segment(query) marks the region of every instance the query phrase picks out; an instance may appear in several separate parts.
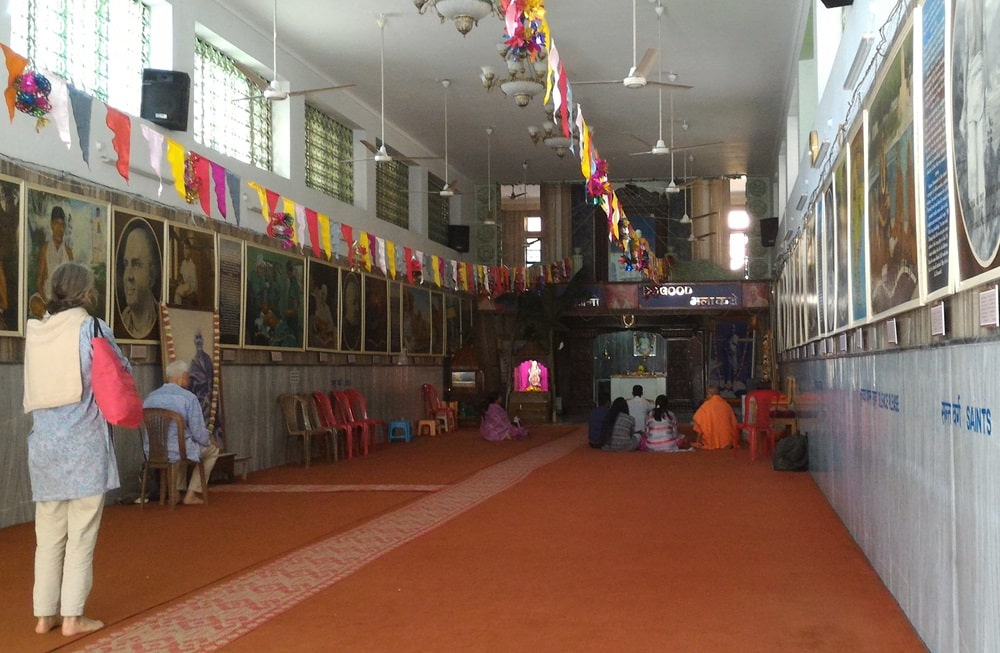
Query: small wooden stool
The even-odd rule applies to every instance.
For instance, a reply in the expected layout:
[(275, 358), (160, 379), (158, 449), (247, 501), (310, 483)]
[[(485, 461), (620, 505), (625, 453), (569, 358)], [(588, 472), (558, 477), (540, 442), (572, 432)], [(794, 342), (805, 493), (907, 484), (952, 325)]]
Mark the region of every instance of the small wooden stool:
[(417, 435), (437, 436), (437, 427), (438, 425), (437, 420), (419, 420), (417, 423)]
[(390, 443), (394, 440), (403, 440), (408, 443), (411, 442), (411, 431), (410, 422), (406, 421), (393, 421), (389, 423), (387, 431), (387, 439)]

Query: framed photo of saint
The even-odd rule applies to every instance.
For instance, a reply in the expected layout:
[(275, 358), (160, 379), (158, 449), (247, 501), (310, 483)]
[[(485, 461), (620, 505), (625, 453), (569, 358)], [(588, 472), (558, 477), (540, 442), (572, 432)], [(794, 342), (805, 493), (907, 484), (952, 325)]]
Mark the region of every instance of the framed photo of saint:
[(363, 330), (363, 292), (362, 273), (343, 270), (341, 276), (340, 310), (341, 350), (349, 352), (361, 352)]
[(308, 262), (308, 285), (309, 289), (308, 306), (308, 324), (306, 345), (308, 349), (334, 351), (338, 349), (339, 339), (337, 312), (340, 287), (339, 268), (311, 258)]
[(387, 283), (386, 279), (366, 275), (364, 279), (365, 312), (364, 319), (364, 348), (365, 352), (382, 353), (388, 353), (389, 312)]
[(116, 339), (144, 342), (156, 342), (160, 340), (159, 325), (159, 306), (162, 295), (163, 243), (164, 221), (115, 208), (113, 224), (115, 249), (114, 321), (113, 328)]
[(21, 214), (23, 187), (20, 181), (11, 178), (0, 176), (0, 234), (4, 234), (0, 239), (0, 334), (21, 335), (24, 319), (20, 292), (21, 282), (21, 253), (24, 247), (23, 238), (24, 231), (21, 227)]
[(167, 271), (168, 270), (166, 304), (199, 310), (211, 310), (215, 309), (216, 291), (216, 267), (215, 262), (216, 248), (214, 232), (190, 228), (177, 225), (168, 225)]
[(215, 311), (200, 311), (160, 305), (161, 328), (163, 337), (161, 349), (163, 370), (174, 360), (183, 360), (189, 363), (189, 380), (187, 388), (197, 397), (209, 432), (218, 446), (224, 449), (223, 422), (221, 408), (221, 382), (219, 324), (219, 314)]
[(97, 298), (90, 310), (92, 315), (107, 319), (108, 311), (109, 278), (107, 269), (109, 240), (108, 235), (110, 205), (105, 202), (96, 202), (80, 196), (54, 192), (50, 189), (28, 186), (26, 194), (25, 223), (25, 261), (24, 270), (28, 318), (39, 318), (44, 315), (52, 271), (61, 263), (72, 260), (88, 266), (94, 275)]

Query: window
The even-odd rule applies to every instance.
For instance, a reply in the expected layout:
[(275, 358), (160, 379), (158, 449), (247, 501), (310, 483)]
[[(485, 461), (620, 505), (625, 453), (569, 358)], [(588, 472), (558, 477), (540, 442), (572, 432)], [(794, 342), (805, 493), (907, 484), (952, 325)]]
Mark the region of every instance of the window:
[(305, 177), (307, 186), (319, 190), (348, 204), (353, 204), (353, 130), (308, 103), (305, 112)]
[[(262, 99), (247, 100), (248, 97), (259, 95), (260, 87), (230, 57), (200, 38), (196, 39), (193, 88), (193, 135), (198, 142), (209, 148), (265, 170), (272, 170), (271, 107), (269, 101)], [(262, 84), (267, 81), (258, 79)]]
[(376, 162), (376, 217), (406, 229), (409, 229), (409, 167), (400, 161)]
[[(50, 71), (92, 96), (122, 111), (139, 116), (141, 103), (142, 70), (149, 66), (150, 36), (150, 9), (138, 0), (122, 0), (115, 2), (104, 0), (23, 0), (12, 5), (11, 26), (11, 48), (28, 58), (36, 68)], [(112, 52), (111, 34), (114, 38)]]
[(540, 235), (543, 229), (542, 217), (538, 216), (527, 216), (523, 218), (523, 230), (525, 233), (523, 243), (525, 264), (541, 263), (542, 259), (542, 240)]
[(439, 192), (444, 189), (445, 182), (434, 175), (428, 175), (428, 186), (429, 195), (428, 204), (428, 237), (433, 241), (441, 244), (448, 245), (448, 229), (450, 222), (450, 198), (441, 196)]
[(731, 210), (727, 216), (727, 226), (730, 230), (729, 239), (729, 256), (730, 270), (738, 270), (747, 266), (748, 246), (749, 241), (746, 231), (750, 225), (749, 214), (744, 210)]

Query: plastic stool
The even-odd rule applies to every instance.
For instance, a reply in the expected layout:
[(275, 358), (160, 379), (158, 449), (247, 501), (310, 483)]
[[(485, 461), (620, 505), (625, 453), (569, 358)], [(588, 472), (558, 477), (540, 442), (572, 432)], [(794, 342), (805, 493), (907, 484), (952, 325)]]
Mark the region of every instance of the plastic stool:
[(417, 435), (422, 435), (437, 436), (437, 428), (438, 424), (436, 420), (419, 420), (418, 422)]
[(406, 421), (393, 421), (388, 424), (387, 437), (390, 443), (394, 440), (403, 440), (408, 443), (411, 442), (411, 429), (410, 422)]

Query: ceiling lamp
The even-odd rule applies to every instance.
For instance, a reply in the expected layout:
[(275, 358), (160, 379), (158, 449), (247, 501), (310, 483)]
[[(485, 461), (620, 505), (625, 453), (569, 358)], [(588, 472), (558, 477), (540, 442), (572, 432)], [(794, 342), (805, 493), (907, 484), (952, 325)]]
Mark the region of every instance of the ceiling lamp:
[(518, 107), (525, 107), (530, 103), (531, 99), (545, 90), (544, 81), (548, 72), (548, 65), (546, 59), (547, 53), (544, 49), (538, 52), (534, 61), (522, 57), (502, 43), (498, 43), (497, 48), (499, 54), (506, 61), (507, 73), (506, 78), (499, 78), (492, 66), (482, 66), (480, 78), (484, 86), (488, 90), (498, 87), (507, 95), (513, 98)]
[(412, 0), (419, 13), (423, 14), (429, 7), (433, 7), (441, 19), (442, 24), (447, 19), (453, 21), (457, 29), (463, 36), (469, 33), (480, 20), (494, 11), (494, 3), (490, 0)]

